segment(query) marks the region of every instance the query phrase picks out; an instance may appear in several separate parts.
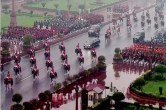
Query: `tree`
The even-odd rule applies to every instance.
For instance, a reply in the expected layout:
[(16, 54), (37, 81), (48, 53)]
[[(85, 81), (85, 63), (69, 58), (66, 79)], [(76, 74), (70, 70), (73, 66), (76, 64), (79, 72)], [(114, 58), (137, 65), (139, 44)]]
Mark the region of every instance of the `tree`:
[(159, 65), (155, 67), (155, 72), (160, 73), (163, 75), (163, 73), (166, 73), (166, 66), (162, 65)]
[(45, 92), (44, 94), (43, 92), (39, 94), (38, 97), (40, 101), (45, 102), (46, 102), (47, 98), (45, 94)]
[(160, 73), (155, 73), (154, 77), (152, 78), (156, 81), (161, 81), (165, 80), (165, 76), (164, 78), (163, 75)]
[(44, 8), (46, 4), (44, 1), (42, 4), (41, 2), (42, 7)]
[(119, 54), (121, 50), (120, 48), (115, 48), (114, 52), (117, 54)]
[(116, 101), (116, 102), (120, 102), (120, 101), (125, 99), (125, 97), (123, 93), (121, 92), (115, 92), (112, 97), (112, 99)]
[(6, 11), (10, 8), (9, 5), (2, 5), (2, 9), (4, 9)]
[(145, 85), (145, 80), (142, 78), (138, 78), (137, 81), (136, 79), (133, 85), (133, 86), (138, 87), (139, 90), (141, 90), (141, 87)]
[(25, 110), (32, 110), (33, 108), (32, 109), (32, 104), (29, 102), (25, 102), (23, 103), (24, 109)]
[[(11, 106), (10, 110), (23, 110), (23, 106), (20, 104), (15, 104)], [(24, 108), (24, 110), (25, 110), (25, 109)]]
[(30, 46), (32, 41), (32, 37), (30, 36), (25, 36), (23, 39), (23, 45), (26, 46)]
[(106, 65), (104, 62), (100, 62), (95, 66), (99, 69), (98, 70), (102, 72), (103, 70), (105, 72), (107, 66)]
[(105, 62), (105, 56), (102, 55), (98, 57), (98, 62)]
[(23, 39), (23, 46), (24, 52), (28, 52), (31, 47), (32, 39), (32, 37), (30, 36), (25, 36)]
[(124, 100), (125, 98), (124, 94), (121, 92), (115, 92), (112, 97), (112, 98), (115, 102), (115, 106), (116, 110), (121, 110), (120, 107), (122, 106), (119, 105), (120, 101)]
[(17, 93), (13, 95), (12, 100), (12, 101), (17, 103), (18, 105), (22, 100), (22, 95)]
[(117, 60), (121, 60), (122, 58), (121, 54), (119, 53), (121, 52), (120, 48), (115, 48), (114, 53), (115, 51), (114, 58), (112, 59)]
[(87, 70), (84, 70), (84, 72), (85, 76), (89, 76), (90, 74), (91, 73)]
[(85, 5), (83, 4), (81, 4), (77, 7), (82, 10), (81, 11), (82, 13), (85, 7)]
[(44, 91), (44, 92), (47, 98), (47, 100), (50, 100), (51, 102), (52, 97), (52, 93), (48, 90)]
[(47, 97), (46, 97), (45, 93), (41, 92), (38, 96), (39, 100), (39, 108), (42, 110), (43, 110), (43, 107), (46, 101), (47, 101)]
[(5, 41), (1, 43), (2, 50), (1, 53), (2, 57), (9, 57), (10, 55), (9, 46), (10, 48), (10, 43), (9, 42), (5, 42)]
[(62, 85), (60, 84), (62, 83), (57, 83), (56, 85), (55, 83), (54, 89), (56, 92), (60, 89)]
[(57, 11), (59, 4), (54, 4), (54, 6), (56, 9)]

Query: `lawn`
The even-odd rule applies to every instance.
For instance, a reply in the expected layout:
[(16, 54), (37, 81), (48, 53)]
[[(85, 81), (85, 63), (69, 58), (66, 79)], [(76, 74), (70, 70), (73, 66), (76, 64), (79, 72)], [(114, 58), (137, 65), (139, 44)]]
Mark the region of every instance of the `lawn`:
[[(17, 25), (19, 26), (32, 27), (34, 25), (34, 21), (38, 20), (38, 21), (50, 18), (51, 17), (46, 17), (37, 15), (23, 14), (25, 15), (21, 14), (23, 15), (17, 15), (17, 19), (16, 17), (17, 21)], [(10, 15), (8, 14), (1, 13), (1, 29), (5, 27), (9, 26), (10, 22)]]
[[(123, 104), (123, 110), (157, 110), (159, 109), (155, 108), (149, 109), (149, 107), (147, 106), (140, 105), (139, 109), (137, 109), (136, 105), (135, 104), (123, 102), (122, 106)], [(109, 108), (108, 110), (110, 110)]]
[[(44, 3), (46, 3), (45, 8), (50, 9), (55, 9), (55, 8), (54, 4), (58, 4), (59, 6), (58, 5), (58, 10), (68, 10), (67, 7), (67, 0), (49, 0)], [(103, 6), (114, 3), (120, 1), (122, 0), (102, 0), (103, 2), (103, 4), (96, 6), (95, 4), (96, 0), (86, 0), (87, 8), (85, 9), (93, 9)], [(77, 11), (78, 13), (78, 6), (79, 4), (83, 4), (84, 2), (84, 0), (69, 0), (70, 4), (72, 5), (70, 10), (73, 11)], [(32, 3), (26, 5), (29, 7), (38, 7), (42, 8), (41, 2), (37, 2), (39, 3)]]
[[(153, 81), (148, 81), (146, 85), (145, 86), (144, 85), (142, 89), (143, 91), (143, 92), (147, 93), (151, 93), (156, 96), (160, 96), (159, 94), (159, 87), (162, 87), (163, 89), (163, 95), (160, 95), (164, 97), (166, 97), (166, 80), (163, 81), (155, 81), (157, 82)], [(165, 79), (166, 78), (166, 74), (164, 74)]]

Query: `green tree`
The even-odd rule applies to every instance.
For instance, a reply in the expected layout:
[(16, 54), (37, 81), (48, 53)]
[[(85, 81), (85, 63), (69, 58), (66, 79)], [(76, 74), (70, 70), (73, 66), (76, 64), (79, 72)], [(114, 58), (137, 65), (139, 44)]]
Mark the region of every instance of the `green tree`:
[(43, 92), (47, 95), (45, 96), (49, 95), (48, 96), (52, 93), (48, 90), (47, 90)]
[(47, 100), (51, 100), (52, 98), (52, 94), (49, 90), (45, 90), (47, 91), (44, 91), (45, 96), (46, 94)]
[(123, 93), (121, 92), (115, 92), (112, 97), (112, 99), (116, 101), (117, 102), (119, 102), (125, 99), (125, 97)]
[(1, 45), (2, 49), (1, 53), (2, 57), (9, 57), (10, 55), (9, 46), (10, 48), (10, 43), (8, 42), (2, 42)]
[(155, 67), (155, 72), (160, 73), (163, 75), (163, 73), (166, 73), (166, 66), (164, 65), (159, 65)]
[(85, 5), (83, 4), (81, 4), (77, 7), (82, 10), (81, 11), (82, 13), (85, 8)]
[(161, 81), (165, 80), (165, 76), (164, 78), (163, 75), (160, 73), (155, 73), (154, 78), (155, 81)]
[(115, 92), (112, 97), (112, 98), (115, 102), (115, 106), (116, 110), (120, 110), (120, 105), (119, 105), (121, 101), (125, 99), (125, 97), (123, 93), (121, 92)]
[(57, 11), (59, 4), (54, 4), (54, 6), (56, 9)]
[(105, 71), (107, 66), (106, 65), (104, 62), (97, 62), (99, 63), (95, 66), (97, 67), (99, 71)]
[(42, 4), (41, 2), (42, 7), (44, 8), (46, 4), (44, 1)]
[(105, 62), (106, 58), (105, 60), (105, 56), (102, 55), (98, 57), (98, 62)]
[(114, 52), (117, 54), (119, 54), (121, 50), (120, 48), (115, 48)]
[(32, 37), (30, 36), (25, 36), (23, 39), (23, 46), (30, 46), (32, 42)]
[(62, 83), (57, 83), (56, 85), (55, 83), (54, 89), (56, 92), (60, 89), (62, 85), (60, 84)]
[[(10, 109), (11, 110), (23, 110), (24, 106), (23, 108), (23, 105), (19, 104), (15, 104), (11, 106)], [(25, 109), (24, 108), (24, 110), (25, 110)]]
[(134, 84), (132, 85), (137, 88), (137, 86), (140, 91), (142, 87), (143, 86), (145, 85), (145, 81), (144, 78), (137, 78), (139, 79), (135, 80)]
[(39, 100), (42, 102), (46, 102), (47, 98), (45, 93), (41, 92), (38, 96)]
[(86, 70), (84, 70), (84, 72), (85, 76), (89, 76), (90, 75), (90, 71)]
[(17, 93), (13, 95), (12, 100), (12, 101), (17, 103), (18, 105), (22, 100), (22, 95)]
[(120, 48), (115, 48), (114, 52), (115, 52), (114, 56), (114, 60), (121, 60), (122, 58), (121, 54), (119, 53), (121, 52)]
[(30, 102), (23, 102), (24, 110), (33, 110), (32, 105)]
[(3, 10), (8, 11), (9, 7), (10, 9), (9, 5), (2, 5), (2, 9), (5, 9)]

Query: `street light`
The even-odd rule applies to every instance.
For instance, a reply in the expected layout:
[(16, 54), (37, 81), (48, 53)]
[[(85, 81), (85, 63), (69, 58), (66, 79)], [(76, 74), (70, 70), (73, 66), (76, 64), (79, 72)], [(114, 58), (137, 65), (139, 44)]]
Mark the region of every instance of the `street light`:
[(110, 88), (110, 95), (109, 93), (110, 97), (110, 110), (115, 110), (115, 106), (114, 108), (115, 102), (112, 98), (113, 95), (116, 91), (117, 93), (117, 88), (115, 86), (114, 88), (112, 83), (111, 81)]

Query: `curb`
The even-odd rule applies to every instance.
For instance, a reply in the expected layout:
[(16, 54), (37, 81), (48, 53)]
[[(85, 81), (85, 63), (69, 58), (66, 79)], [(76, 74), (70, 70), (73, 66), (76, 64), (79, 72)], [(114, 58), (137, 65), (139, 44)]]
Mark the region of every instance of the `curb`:
[(159, 105), (157, 104), (164, 106), (166, 106), (166, 100), (162, 100), (150, 97), (142, 96), (136, 93), (130, 89), (130, 86), (127, 90), (127, 94), (129, 94), (131, 98), (139, 102), (140, 103), (144, 104), (148, 104), (157, 105), (155, 104)]

